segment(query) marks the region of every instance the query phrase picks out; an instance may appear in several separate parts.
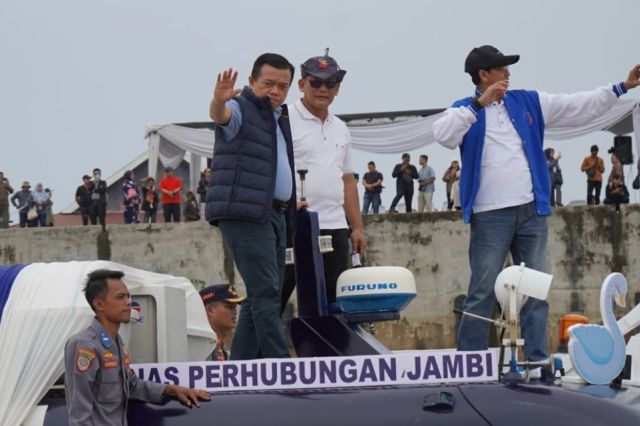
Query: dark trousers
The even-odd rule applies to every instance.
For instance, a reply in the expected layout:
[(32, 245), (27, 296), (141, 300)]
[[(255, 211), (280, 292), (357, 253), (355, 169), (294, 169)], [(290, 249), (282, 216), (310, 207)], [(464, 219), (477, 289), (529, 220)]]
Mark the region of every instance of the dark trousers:
[(157, 212), (156, 209), (152, 209), (154, 210), (146, 210), (144, 213), (144, 223), (156, 223), (156, 216)]
[(0, 203), (0, 216), (2, 219), (2, 223), (0, 226), (0, 228), (8, 228), (9, 226), (10, 215), (9, 214), (9, 205), (6, 203)]
[[(328, 306), (336, 302), (336, 287), (338, 276), (348, 268), (350, 252), (349, 237), (349, 231), (346, 229), (337, 229), (335, 230), (320, 230), (320, 235), (332, 235), (332, 241), (333, 251), (328, 253), (323, 253), (323, 265)], [(285, 309), (290, 297), (294, 290), (296, 285), (295, 276), (295, 269), (293, 265), (287, 265), (281, 300), (281, 315)]]
[(43, 227), (47, 226), (46, 221), (47, 216), (46, 209), (43, 208), (38, 210), (38, 218), (36, 219), (38, 226)]
[(404, 197), (405, 204), (406, 208), (406, 212), (412, 212), (412, 199), (414, 191), (413, 185), (409, 186), (408, 184), (403, 186), (397, 186), (397, 194), (394, 198), (390, 207), (390, 210), (395, 210), (395, 208), (401, 198)]
[(171, 203), (169, 204), (163, 204), (163, 208), (164, 218), (165, 223), (174, 222), (180, 222), (180, 203)]
[(454, 202), (452, 196), (451, 191), (447, 191), (446, 195), (447, 197), (447, 210), (452, 210)]
[(123, 214), (124, 222), (126, 224), (134, 224), (139, 223), (138, 214), (138, 208), (134, 206), (128, 206), (130, 207), (125, 207)]
[(232, 252), (237, 267), (245, 283), (248, 298), (242, 303), (237, 326), (234, 334), (231, 351), (231, 359), (237, 360), (261, 358), (284, 358), (289, 357), (286, 337), (280, 315), (280, 298), (285, 269), (286, 231), (284, 212), (271, 208), (267, 221), (263, 223), (235, 220), (219, 220), (219, 227), (224, 240)]
[[(587, 204), (596, 204), (596, 205), (600, 204), (600, 197), (602, 185), (602, 181), (597, 181), (587, 180)], [(595, 189), (595, 196), (592, 194)]]
[(28, 223), (27, 214), (28, 208), (22, 208), (24, 209), (20, 210), (19, 217), (19, 226), (22, 228), (26, 227)]
[(90, 210), (90, 206), (81, 206), (80, 209), (82, 220), (83, 225), (85, 226), (89, 224)]
[(92, 225), (95, 225), (99, 222), (102, 227), (106, 225), (105, 221), (106, 211), (106, 204), (92, 204), (90, 207), (90, 220)]

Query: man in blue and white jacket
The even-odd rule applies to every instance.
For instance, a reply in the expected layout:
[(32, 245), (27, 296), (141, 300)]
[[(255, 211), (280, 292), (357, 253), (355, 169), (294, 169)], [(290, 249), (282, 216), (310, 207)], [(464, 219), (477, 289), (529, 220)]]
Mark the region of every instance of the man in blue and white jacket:
[[(527, 90), (508, 90), (510, 73), (508, 67), (519, 60), (519, 55), (504, 55), (494, 47), (486, 45), (472, 49), (465, 61), (465, 72), (469, 73), (476, 88), (474, 95), (457, 101), (433, 125), (434, 136), (440, 144), (451, 149), (460, 148), (462, 159), (462, 172), (460, 182), (460, 192), (464, 221), (471, 224), (469, 256), (471, 277), (464, 311), (490, 318), (495, 301), (493, 290), (495, 280), (510, 251), (514, 264), (525, 263), (527, 267), (546, 272), (547, 217), (551, 212), (550, 201), (550, 184), (543, 148), (544, 128), (578, 126), (589, 122), (606, 112), (626, 90), (639, 86), (640, 65), (633, 66), (626, 81), (584, 92), (557, 95)], [(532, 361), (546, 359), (546, 324), (548, 313), (548, 303), (530, 297), (523, 307), (520, 315), (522, 334), (525, 340), (525, 358)], [(461, 323), (458, 338), (458, 350), (482, 350), (488, 347), (489, 323), (464, 315)]]

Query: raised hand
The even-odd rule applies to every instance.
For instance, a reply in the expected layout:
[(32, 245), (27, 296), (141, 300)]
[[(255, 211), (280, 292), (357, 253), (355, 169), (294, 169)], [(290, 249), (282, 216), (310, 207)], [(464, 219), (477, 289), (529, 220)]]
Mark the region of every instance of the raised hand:
[(505, 94), (508, 89), (509, 84), (507, 80), (502, 80), (495, 83), (488, 87), (482, 95), (478, 98), (478, 102), (483, 106), (485, 106), (491, 103), (500, 101)]
[(242, 89), (236, 89), (234, 88), (237, 77), (237, 71), (234, 71), (231, 67), (218, 75), (214, 89), (213, 98), (211, 101), (209, 110), (211, 118), (217, 123), (223, 125), (227, 124), (231, 117), (231, 111), (226, 106), (226, 102), (232, 99), (240, 93)]
[(231, 68), (230, 68), (218, 74), (214, 91), (213, 97), (215, 101), (219, 101), (223, 103), (233, 98), (238, 95), (241, 91), (241, 89), (234, 89), (235, 84), (237, 79), (238, 73)]
[(633, 89), (634, 88), (640, 85), (640, 64), (638, 64), (633, 67), (629, 73), (628, 77), (624, 84), (627, 90)]

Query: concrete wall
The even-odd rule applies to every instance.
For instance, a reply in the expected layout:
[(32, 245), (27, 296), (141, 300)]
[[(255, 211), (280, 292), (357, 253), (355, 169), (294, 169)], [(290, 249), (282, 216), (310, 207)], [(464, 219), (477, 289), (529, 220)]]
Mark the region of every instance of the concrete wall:
[[(415, 273), (419, 295), (408, 307), (399, 321), (378, 324), (378, 337), (393, 349), (451, 347), (455, 345), (455, 331), (456, 317), (453, 313), (454, 299), (466, 293), (469, 277), (467, 254), (469, 230), (455, 211), (426, 214), (404, 214), (369, 216), (364, 218), (369, 245), (368, 260), (369, 265), (395, 265), (407, 267)], [(202, 222), (192, 223), (145, 225), (116, 225), (108, 227), (108, 233), (101, 233), (99, 227), (40, 228), (0, 230), (0, 264), (78, 260), (107, 259), (142, 269), (188, 277), (199, 289), (205, 283), (231, 281), (243, 292), (241, 279), (222, 243), (218, 229)], [(627, 277), (630, 288), (627, 305), (633, 307), (635, 293), (640, 291), (640, 262), (637, 255), (640, 251), (640, 205), (624, 206), (620, 214), (608, 206), (559, 208), (549, 219), (548, 269), (554, 276), (550, 298), (549, 343), (552, 348), (557, 344), (557, 323), (560, 316), (569, 312), (582, 312), (595, 322), (600, 320), (598, 305), (600, 286), (605, 276), (612, 271), (622, 272)]]

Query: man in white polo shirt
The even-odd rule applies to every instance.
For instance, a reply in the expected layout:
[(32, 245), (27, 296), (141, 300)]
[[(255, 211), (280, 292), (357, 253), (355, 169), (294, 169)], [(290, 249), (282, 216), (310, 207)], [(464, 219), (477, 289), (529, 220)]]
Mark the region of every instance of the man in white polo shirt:
[[(303, 95), (289, 110), (296, 169), (307, 169), (304, 191), (306, 203), (299, 203), (298, 208), (307, 207), (318, 213), (320, 231), (322, 235), (332, 235), (333, 252), (325, 253), (323, 257), (328, 304), (335, 302), (336, 282), (340, 273), (347, 269), (350, 254), (349, 239), (351, 240), (351, 250), (364, 255), (366, 244), (360, 210), (357, 183), (354, 176), (350, 149), (351, 137), (346, 124), (329, 111), (329, 107), (338, 93), (346, 71), (340, 69), (335, 60), (328, 56), (328, 48), (324, 56), (309, 58), (301, 67), (301, 78), (298, 82), (298, 86)], [(283, 310), (295, 286), (294, 274), (289, 273), (286, 278), (282, 296)], [(296, 183), (300, 189), (299, 175)]]
[[(506, 257), (510, 252), (514, 265), (523, 262), (532, 269), (546, 271), (547, 215), (551, 214), (549, 175), (543, 150), (544, 128), (572, 127), (588, 123), (609, 110), (623, 93), (639, 85), (640, 65), (633, 67), (625, 81), (586, 92), (557, 95), (531, 90), (509, 90), (510, 65), (517, 63), (520, 55), (504, 55), (494, 47), (486, 45), (472, 49), (465, 60), (465, 72), (469, 73), (476, 88), (473, 96), (458, 100), (433, 125), (434, 136), (438, 143), (451, 149), (460, 148), (462, 159), (462, 172), (460, 180), (460, 194), (464, 221), (471, 224), (469, 255), (471, 278), (463, 310), (484, 317), (491, 316), (495, 299), (493, 290), (496, 277), (504, 265)], [(530, 297), (520, 312), (520, 322), (525, 343), (524, 353), (528, 361), (537, 361), (547, 358), (546, 324), (548, 313), (548, 303)], [(480, 350), (488, 348), (489, 323), (465, 315), (460, 325), (457, 350)]]

